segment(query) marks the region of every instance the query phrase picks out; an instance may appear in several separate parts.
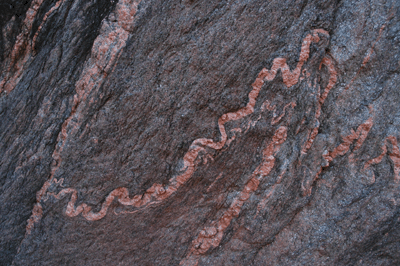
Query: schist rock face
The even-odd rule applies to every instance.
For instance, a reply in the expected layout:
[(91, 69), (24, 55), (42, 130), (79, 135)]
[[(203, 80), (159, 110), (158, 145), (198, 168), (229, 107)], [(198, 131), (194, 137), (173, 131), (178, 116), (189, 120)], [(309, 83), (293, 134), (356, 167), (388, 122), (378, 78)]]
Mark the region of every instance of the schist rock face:
[(270, 1), (52, 0), (3, 0), (0, 4), (0, 228), (0, 265), (400, 265), (400, 2), (396, 0), (352, 1), (328, 1), (274, 0)]

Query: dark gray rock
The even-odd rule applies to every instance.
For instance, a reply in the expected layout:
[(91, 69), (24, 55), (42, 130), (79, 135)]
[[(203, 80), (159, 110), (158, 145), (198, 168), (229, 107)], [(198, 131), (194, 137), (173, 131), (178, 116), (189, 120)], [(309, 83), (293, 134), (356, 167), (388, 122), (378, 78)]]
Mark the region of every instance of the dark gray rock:
[(117, 1), (49, 0), (18, 1), (6, 0), (0, 3), (0, 79), (0, 265), (400, 265), (400, 107), (400, 2), (392, 1), (191, 1), (121, 0)]

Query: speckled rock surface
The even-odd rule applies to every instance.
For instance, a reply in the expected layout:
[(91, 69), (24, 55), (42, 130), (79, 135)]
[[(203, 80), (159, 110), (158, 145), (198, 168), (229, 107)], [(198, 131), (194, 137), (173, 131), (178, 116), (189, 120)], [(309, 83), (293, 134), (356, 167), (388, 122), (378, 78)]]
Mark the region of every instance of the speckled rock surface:
[(0, 4), (0, 195), (0, 265), (400, 265), (400, 1), (274, 1), (44, 0), (4, 0)]

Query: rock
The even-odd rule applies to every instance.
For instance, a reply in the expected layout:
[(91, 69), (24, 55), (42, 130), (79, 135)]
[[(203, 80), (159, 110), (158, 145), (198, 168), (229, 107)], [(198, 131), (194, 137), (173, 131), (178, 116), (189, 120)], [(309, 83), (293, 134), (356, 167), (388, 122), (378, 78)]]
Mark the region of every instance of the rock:
[(5, 0), (0, 6), (0, 71), (0, 175), (0, 265), (400, 265), (400, 90), (400, 3), (396, 1), (245, 1), (36, 0), (23, 1)]

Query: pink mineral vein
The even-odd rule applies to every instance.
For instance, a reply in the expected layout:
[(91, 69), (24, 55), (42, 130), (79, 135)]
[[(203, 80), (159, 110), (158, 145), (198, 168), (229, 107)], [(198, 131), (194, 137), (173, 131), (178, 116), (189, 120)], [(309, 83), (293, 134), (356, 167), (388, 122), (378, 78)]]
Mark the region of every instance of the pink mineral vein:
[[(278, 116), (276, 113), (276, 105), (271, 106), (271, 104), (269, 100), (265, 100), (267, 101), (264, 101), (261, 107), (261, 112), (263, 112), (267, 110), (272, 111), (273, 111), (273, 115), (271, 123), (271, 125), (274, 125), (280, 122), (283, 117), (285, 116), (287, 107), (291, 107), (293, 109), (296, 105), (296, 103), (294, 102), (290, 102), (283, 107), (282, 113)], [(256, 120), (249, 123), (252, 127), (253, 126), (257, 123), (260, 118), (261, 120), (261, 113), (258, 118)]]
[(197, 238), (192, 243), (189, 253), (185, 259), (181, 261), (180, 265), (197, 265), (199, 257), (204, 254), (211, 248), (217, 247), (220, 243), (226, 230), (230, 224), (233, 218), (238, 217), (239, 214), (243, 205), (257, 189), (261, 179), (267, 176), (273, 168), (275, 163), (275, 159), (274, 155), (278, 152), (282, 143), (286, 140), (287, 134), (287, 127), (282, 126), (277, 129), (271, 141), (263, 151), (263, 156), (262, 161), (252, 174), (243, 189), (239, 194), (232, 202), (230, 206), (217, 221), (212, 222), (210, 226), (201, 230)]
[(218, 121), (218, 124), (221, 136), (221, 140), (219, 142), (215, 142), (211, 139), (202, 138), (195, 141), (194, 144), (199, 145), (207, 146), (214, 149), (221, 149), (227, 140), (227, 136), (224, 125), (226, 122), (238, 120), (254, 112), (254, 108), (258, 95), (265, 80), (272, 81), (275, 77), (279, 69), (280, 69), (282, 73), (283, 81), (288, 88), (294, 85), (298, 82), (302, 67), (309, 57), (310, 45), (313, 42), (319, 42), (319, 38), (318, 33), (330, 36), (325, 30), (314, 30), (312, 34), (308, 34), (303, 41), (299, 58), (296, 68), (292, 72), (286, 62), (286, 58), (276, 58), (273, 60), (273, 64), (270, 70), (263, 68), (258, 75), (255, 81), (252, 85), (252, 92), (251, 90), (248, 96), (249, 100), (245, 107), (235, 112), (225, 114), (220, 117)]
[(286, 173), (286, 169), (287, 165), (285, 162), (284, 167), (285, 167), (283, 171), (278, 176), (276, 181), (275, 184), (270, 187), (268, 192), (267, 194), (260, 202), (257, 206), (257, 210), (255, 215), (254, 218), (256, 218), (260, 212), (261, 211), (265, 208), (267, 204), (269, 199), (273, 194), (274, 193), (276, 188), (279, 186), (282, 181), (283, 177)]
[(392, 160), (394, 169), (394, 180), (397, 184), (398, 183), (400, 182), (400, 175), (399, 177), (400, 171), (400, 154), (399, 145), (397, 141), (397, 138), (393, 136), (390, 136), (386, 139), (392, 144), (392, 148), (390, 153), (389, 154), (390, 159)]
[(383, 158), (387, 153), (386, 140), (385, 143), (382, 147), (382, 152), (378, 157), (371, 159), (365, 163), (364, 168), (364, 170), (368, 169), (371, 165), (380, 163), (381, 162)]
[(223, 173), (220, 173), (217, 177), (210, 185), (207, 189), (207, 193), (208, 192), (212, 189), (210, 188), (213, 188), (216, 183), (223, 175)]
[(336, 83), (337, 79), (337, 72), (334, 65), (333, 61), (330, 57), (326, 56), (327, 57), (324, 57), (319, 67), (321, 69), (322, 65), (325, 65), (328, 69), (330, 75), (327, 87), (326, 87), (321, 96), (319, 87), (318, 85), (317, 92), (318, 100), (316, 113), (315, 115), (316, 125), (311, 131), (306, 142), (301, 151), (302, 156), (303, 154), (304, 156), (311, 147), (318, 133), (319, 127), (320, 125), (319, 118), (321, 114), (321, 108), (326, 98), (330, 91)]
[[(138, 2), (134, 0), (120, 0), (117, 5), (114, 12), (117, 22), (110, 22), (104, 20), (99, 35), (94, 42), (89, 60), (86, 62), (80, 78), (77, 82), (75, 87), (76, 91), (74, 97), (70, 115), (63, 123), (57, 140), (59, 144), (57, 145), (53, 154), (54, 163), (51, 167), (51, 173), (49, 178), (42, 187), (36, 194), (36, 202), (33, 209), (31, 217), (27, 220), (26, 234), (29, 235), (37, 222), (41, 219), (43, 212), (41, 202), (46, 194), (48, 189), (54, 182), (55, 175), (61, 164), (61, 154), (65, 146), (68, 136), (76, 133), (82, 120), (82, 113), (88, 96), (94, 89), (99, 87), (104, 83), (105, 79), (111, 72), (129, 36), (129, 27), (133, 22)], [(96, 216), (88, 211), (89, 207), (81, 206), (76, 208), (76, 212), (85, 212), (88, 218), (101, 216), (101, 212)], [(59, 196), (69, 193), (72, 194), (71, 202), (76, 201), (76, 192), (73, 188), (61, 191)], [(70, 207), (72, 203), (68, 203), (67, 214), (73, 215), (74, 206)], [(119, 190), (110, 194), (112, 195), (119, 195), (123, 198), (123, 190)], [(107, 201), (103, 204), (107, 205)]]
[[(380, 163), (386, 154), (387, 153), (386, 140), (385, 143), (382, 147), (382, 153), (377, 157), (370, 160), (365, 163), (364, 168), (364, 173), (366, 170), (370, 170), (370, 167), (371, 165)], [(371, 170), (371, 178), (370, 176), (371, 183), (375, 183), (376, 180), (375, 175)]]
[(365, 67), (366, 65), (369, 61), (373, 53), (376, 43), (378, 42), (382, 35), (384, 28), (385, 30), (386, 24), (383, 24), (380, 29), (379, 32), (377, 39), (374, 42), (371, 47), (368, 51), (367, 55), (364, 58), (359, 69), (355, 75), (349, 83), (345, 88), (345, 90), (349, 89), (360, 73)]
[(7, 71), (5, 75), (0, 83), (0, 93), (4, 91), (9, 94), (15, 87), (19, 81), (21, 77), (25, 67), (28, 61), (31, 57), (31, 41), (29, 37), (31, 32), (34, 20), (41, 5), (44, 0), (33, 0), (30, 7), (26, 13), (26, 16), (22, 24), (22, 28), (21, 32), (17, 37), (13, 48), (10, 55), (9, 62), (9, 66)]
[(276, 185), (272, 185), (270, 189), (266, 196), (263, 198), (257, 206), (257, 210), (255, 215), (254, 218), (256, 218), (260, 212), (261, 211), (265, 208), (267, 204), (270, 197), (271, 197), (275, 190)]
[(59, 8), (59, 6), (65, 1), (63, 0), (58, 0), (55, 5), (45, 14), (43, 19), (34, 36), (32, 41), (31, 48), (34, 53), (35, 51), (35, 47), (37, 38), (45, 23), (50, 14), (54, 12), (55, 10)]
[[(361, 146), (366, 138), (373, 124), (373, 120), (371, 116), (370, 118), (358, 127), (356, 133), (352, 128), (350, 134), (342, 138), (342, 143), (336, 147), (333, 151), (322, 155), (328, 164), (325, 167), (329, 166), (329, 163), (333, 161), (336, 157), (345, 155), (350, 149), (351, 144), (356, 140), (357, 140), (352, 152), (349, 157), (350, 162), (352, 162), (354, 155), (354, 151), (358, 150)], [(312, 189), (312, 185), (314, 181), (318, 179), (320, 174), (322, 171), (323, 167), (319, 165), (319, 169), (316, 175), (311, 179), (303, 182), (301, 187), (303, 192), (303, 196), (307, 196), (311, 195)], [(369, 108), (372, 110), (372, 107)]]
[(296, 106), (295, 102), (291, 102), (287, 104), (286, 104), (283, 109), (282, 113), (277, 118), (275, 112), (274, 113), (273, 118), (271, 122), (271, 125), (274, 125), (280, 122), (280, 121), (286, 113), (286, 108), (290, 106), (292, 108), (294, 108)]
[[(377, 157), (370, 160), (365, 163), (364, 167), (364, 171), (369, 169), (371, 165), (380, 163), (386, 154), (388, 154), (393, 164), (394, 174), (394, 179), (395, 183), (399, 183), (400, 181), (400, 153), (399, 146), (397, 140), (397, 138), (393, 136), (390, 136), (386, 138), (382, 147), (382, 153)], [(372, 174), (373, 181), (375, 181), (375, 176), (372, 172)], [(390, 143), (392, 147), (390, 149), (389, 143)], [(388, 150), (388, 146), (389, 148), (389, 153)]]
[(349, 151), (350, 147), (354, 140), (357, 140), (355, 147), (353, 148), (353, 152), (359, 149), (363, 143), (366, 138), (368, 133), (372, 127), (373, 123), (373, 120), (371, 116), (370, 118), (358, 127), (356, 132), (355, 133), (353, 129), (351, 129), (351, 134), (348, 135), (342, 138), (343, 139), (342, 143), (331, 152), (330, 151), (329, 155), (325, 155), (324, 158), (329, 162), (331, 161), (338, 156), (342, 156), (344, 155)]
[[(307, 35), (302, 44), (299, 61), (295, 69), (291, 71), (286, 63), (286, 59), (282, 58), (276, 58), (273, 62), (272, 70), (262, 69), (255, 81), (252, 85), (252, 89), (248, 96), (249, 100), (246, 106), (238, 111), (225, 114), (220, 117), (218, 121), (218, 125), (221, 136), (221, 140), (218, 143), (211, 139), (202, 138), (194, 140), (188, 151), (184, 156), (183, 161), (184, 165), (181, 171), (183, 171), (180, 175), (172, 177), (167, 185), (163, 185), (155, 183), (142, 195), (136, 195), (130, 198), (126, 188), (118, 188), (113, 191), (106, 197), (106, 201), (102, 205), (101, 210), (97, 213), (93, 213), (90, 207), (85, 204), (75, 207), (77, 190), (69, 188), (61, 190), (58, 194), (52, 194), (58, 198), (68, 194), (72, 194), (71, 200), (68, 204), (66, 215), (71, 216), (75, 216), (82, 212), (83, 217), (89, 220), (98, 220), (104, 217), (112, 201), (116, 198), (120, 204), (139, 208), (158, 203), (164, 200), (171, 195), (190, 179), (196, 169), (196, 165), (195, 161), (202, 151), (206, 153), (205, 147), (220, 150), (226, 145), (227, 139), (227, 135), (224, 124), (228, 122), (238, 120), (253, 113), (257, 97), (265, 80), (270, 81), (274, 79), (279, 69), (281, 69), (283, 76), (283, 80), (287, 87), (295, 85), (298, 81), (302, 66), (309, 56), (309, 49), (311, 42), (318, 42), (319, 38), (318, 34), (330, 35), (324, 30), (314, 30), (312, 33)], [(81, 102), (85, 101), (91, 87), (96, 86), (96, 80), (98, 69), (89, 69), (88, 74), (83, 77), (77, 84), (77, 95), (75, 95), (73, 113), (66, 121), (64, 129), (68, 126), (72, 128), (77, 128), (69, 123), (76, 112), (76, 106)], [(61, 134), (64, 143), (67, 136), (66, 130), (62, 131), (66, 133)], [(45, 184), (43, 191), (46, 191), (49, 186)], [(52, 183), (53, 173), (48, 182)], [(291, 103), (285, 107), (290, 105), (294, 108), (294, 103)], [(101, 61), (105, 57), (102, 57), (97, 61)], [(100, 52), (107, 49), (99, 49)], [(38, 203), (42, 197), (39, 197)]]

